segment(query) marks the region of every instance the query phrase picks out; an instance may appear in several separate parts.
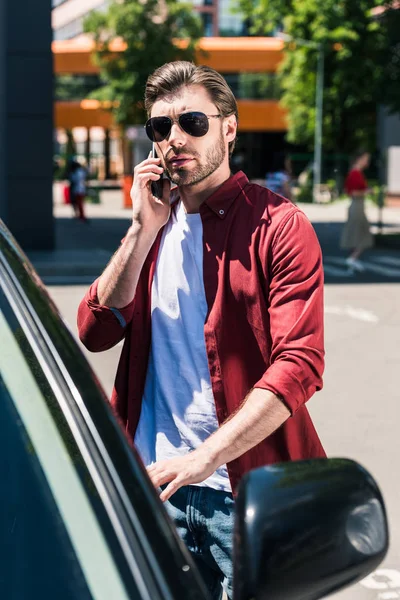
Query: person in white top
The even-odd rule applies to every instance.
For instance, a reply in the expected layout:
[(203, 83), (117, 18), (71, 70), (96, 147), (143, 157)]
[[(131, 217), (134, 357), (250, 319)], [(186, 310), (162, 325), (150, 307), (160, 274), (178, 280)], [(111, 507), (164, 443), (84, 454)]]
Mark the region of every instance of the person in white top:
[(83, 222), (89, 222), (85, 215), (84, 208), (84, 201), (86, 194), (86, 185), (87, 173), (85, 168), (77, 161), (73, 161), (70, 168), (69, 178), (70, 182), (70, 192), (71, 202), (74, 208), (76, 216), (79, 219)]
[(276, 193), (281, 195), (290, 200), (292, 199), (290, 180), (290, 161), (282, 151), (274, 154), (271, 167), (266, 175), (265, 184), (267, 188)]

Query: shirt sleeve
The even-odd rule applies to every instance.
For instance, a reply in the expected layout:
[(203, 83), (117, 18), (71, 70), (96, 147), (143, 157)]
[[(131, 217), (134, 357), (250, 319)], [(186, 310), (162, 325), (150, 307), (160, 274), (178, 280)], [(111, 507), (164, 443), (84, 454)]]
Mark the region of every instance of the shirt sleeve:
[(135, 300), (132, 300), (127, 306), (118, 309), (111, 307), (100, 305), (97, 295), (98, 280), (96, 280), (89, 289), (79, 306), (77, 319), (79, 338), (88, 350), (95, 352), (106, 350), (116, 345), (120, 340), (124, 338), (126, 329), (132, 318)]
[(288, 216), (277, 232), (270, 253), (270, 284), (268, 293), (269, 299), (270, 331), (272, 345), (270, 366), (254, 387), (267, 389), (282, 398), (292, 414), (318, 390), (322, 389), (322, 376), (324, 368), (323, 299), (323, 270), (321, 249), (315, 232), (311, 224), (303, 213), (297, 211)]

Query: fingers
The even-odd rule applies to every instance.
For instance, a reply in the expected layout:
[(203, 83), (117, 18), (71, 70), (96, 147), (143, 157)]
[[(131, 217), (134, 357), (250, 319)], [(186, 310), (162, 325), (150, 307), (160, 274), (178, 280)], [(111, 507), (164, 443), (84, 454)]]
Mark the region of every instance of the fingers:
[(147, 470), (151, 480), (155, 488), (158, 488), (165, 484), (169, 482), (169, 485), (162, 491), (160, 495), (160, 499), (164, 502), (170, 498), (177, 490), (185, 484), (186, 479), (181, 475), (175, 472), (169, 471), (161, 472), (157, 473), (157, 468), (156, 465), (153, 465), (147, 469)]
[(148, 157), (143, 161), (137, 165), (136, 165), (135, 169), (139, 169), (143, 166), (150, 164), (160, 164), (161, 160), (160, 157), (152, 157), (150, 152)]
[(170, 474), (167, 473), (163, 474), (159, 474), (150, 478), (155, 488), (159, 487), (164, 484), (170, 482), (176, 477), (176, 474), (168, 473)]
[(175, 480), (169, 484), (162, 492), (160, 496), (161, 501), (164, 502), (168, 500), (182, 485), (178, 480)]
[(147, 472), (152, 482), (155, 487), (159, 487), (164, 484), (174, 479), (177, 475), (177, 473), (171, 470), (167, 470), (163, 465), (159, 463), (154, 464), (147, 467)]
[(137, 185), (142, 188), (146, 187), (149, 181), (158, 181), (160, 177), (163, 172), (163, 168), (158, 164), (159, 159), (149, 159), (144, 161), (134, 169), (134, 186)]
[(163, 202), (168, 203), (169, 205), (170, 199), (171, 181), (167, 178), (163, 178), (163, 189), (162, 198)]
[(155, 173), (160, 173), (160, 175), (163, 171), (163, 169), (160, 165), (152, 164), (146, 164), (140, 167), (139, 169), (138, 166), (134, 171), (134, 176), (136, 176), (152, 172)]

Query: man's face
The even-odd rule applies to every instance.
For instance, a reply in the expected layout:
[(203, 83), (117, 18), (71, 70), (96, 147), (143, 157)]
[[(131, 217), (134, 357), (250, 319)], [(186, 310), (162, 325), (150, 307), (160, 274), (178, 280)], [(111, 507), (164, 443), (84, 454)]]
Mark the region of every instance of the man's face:
[[(204, 180), (217, 170), (228, 158), (228, 143), (236, 136), (223, 135), (227, 128), (223, 118), (209, 118), (209, 131), (202, 137), (193, 137), (181, 129), (178, 122), (174, 122), (170, 133), (166, 139), (161, 142), (157, 143), (157, 152), (172, 182), (180, 186), (192, 186)], [(179, 94), (161, 99), (154, 104), (151, 113), (151, 117), (167, 116), (176, 121), (182, 113), (193, 111), (201, 112), (207, 115), (218, 115), (219, 111), (213, 103), (204, 87), (197, 85), (181, 88)], [(227, 117), (232, 121), (235, 117)]]

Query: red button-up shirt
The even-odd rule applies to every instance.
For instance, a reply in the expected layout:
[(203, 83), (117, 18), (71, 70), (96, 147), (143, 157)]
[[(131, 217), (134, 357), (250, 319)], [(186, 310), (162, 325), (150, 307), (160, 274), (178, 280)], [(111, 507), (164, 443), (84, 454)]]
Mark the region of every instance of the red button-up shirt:
[[(228, 416), (235, 412), (253, 387), (266, 389), (281, 397), (292, 415), (278, 430), (238, 458), (227, 465), (233, 491), (244, 473), (255, 467), (277, 462), (326, 456), (304, 403), (321, 387), (324, 362), (323, 327), (323, 272), (321, 251), (314, 229), (304, 214), (292, 203), (264, 188), (250, 183), (241, 171), (230, 178), (200, 206), (203, 229), (203, 275), (208, 310), (204, 326), (207, 356), (218, 421), (221, 425)], [(78, 313), (78, 327), (81, 340), (90, 351), (100, 351), (110, 348), (125, 337), (111, 401), (129, 436), (133, 441), (140, 414), (151, 342), (151, 288), (162, 232), (161, 230), (144, 264), (133, 301), (118, 312), (98, 303), (96, 280), (81, 302)]]

